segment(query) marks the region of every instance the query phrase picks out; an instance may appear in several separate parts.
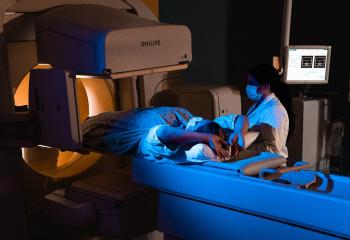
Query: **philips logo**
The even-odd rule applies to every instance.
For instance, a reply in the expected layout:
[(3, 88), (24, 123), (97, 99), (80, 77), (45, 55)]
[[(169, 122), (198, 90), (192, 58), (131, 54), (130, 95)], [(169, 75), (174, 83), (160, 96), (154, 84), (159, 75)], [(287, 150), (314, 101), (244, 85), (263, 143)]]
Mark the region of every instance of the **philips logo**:
[(141, 47), (151, 47), (160, 46), (161, 44), (160, 45), (160, 40), (151, 40), (149, 41), (142, 41), (141, 43)]

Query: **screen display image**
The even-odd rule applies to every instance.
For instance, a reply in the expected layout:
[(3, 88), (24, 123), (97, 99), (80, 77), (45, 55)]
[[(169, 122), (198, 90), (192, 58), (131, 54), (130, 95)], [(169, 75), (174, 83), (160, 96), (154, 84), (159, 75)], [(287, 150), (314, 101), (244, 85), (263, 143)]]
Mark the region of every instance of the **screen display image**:
[(288, 46), (285, 58), (285, 62), (284, 81), (291, 84), (324, 84), (328, 83), (329, 68), (330, 60), (330, 56), (331, 46)]

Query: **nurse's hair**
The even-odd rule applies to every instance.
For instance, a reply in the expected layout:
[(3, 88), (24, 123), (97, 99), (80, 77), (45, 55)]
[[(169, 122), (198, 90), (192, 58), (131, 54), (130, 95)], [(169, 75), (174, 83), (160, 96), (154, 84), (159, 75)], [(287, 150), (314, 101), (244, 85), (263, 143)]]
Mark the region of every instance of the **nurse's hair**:
[(260, 64), (249, 69), (247, 72), (257, 80), (259, 84), (270, 84), (270, 89), (277, 97), (283, 105), (288, 113), (289, 121), (289, 131), (287, 139), (288, 140), (294, 131), (295, 125), (295, 117), (292, 108), (292, 100), (290, 92), (289, 86), (283, 82), (282, 83), (281, 77), (278, 72), (273, 66), (266, 64)]

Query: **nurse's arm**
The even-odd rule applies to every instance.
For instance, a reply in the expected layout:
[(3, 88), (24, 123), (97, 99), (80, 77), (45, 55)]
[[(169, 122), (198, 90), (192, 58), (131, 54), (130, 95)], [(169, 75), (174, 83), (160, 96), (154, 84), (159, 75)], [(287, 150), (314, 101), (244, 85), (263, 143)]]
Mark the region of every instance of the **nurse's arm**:
[(254, 126), (251, 130), (260, 132), (259, 136), (256, 142), (252, 144), (249, 148), (251, 150), (259, 151), (261, 152), (265, 151), (275, 153), (279, 153), (280, 147), (276, 138), (277, 130), (278, 129), (274, 128), (267, 124), (264, 123), (259, 125)]
[(229, 142), (232, 146), (233, 144), (237, 144), (242, 148), (244, 148), (245, 145), (244, 136), (248, 131), (249, 125), (248, 118), (244, 115), (238, 115), (235, 120), (234, 126), (234, 130), (232, 134), (230, 135)]

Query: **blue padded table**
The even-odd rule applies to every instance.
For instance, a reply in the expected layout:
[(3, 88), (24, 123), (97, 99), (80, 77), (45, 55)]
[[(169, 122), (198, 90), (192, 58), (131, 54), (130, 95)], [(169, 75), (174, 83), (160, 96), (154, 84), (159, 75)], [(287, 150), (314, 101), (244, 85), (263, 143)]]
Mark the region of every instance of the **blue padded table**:
[[(132, 176), (134, 181), (148, 186), (159, 191), (158, 224), (158, 230), (181, 239), (317, 239), (339, 239), (350, 238), (350, 182), (348, 178), (334, 175), (330, 175), (325, 178), (333, 183), (331, 191), (315, 191), (297, 188), (292, 185), (261, 179), (255, 176), (247, 176), (242, 174), (237, 167), (237, 163), (226, 163), (210, 162), (198, 164), (184, 163), (168, 160), (132, 159)], [(315, 172), (319, 177), (324, 177), (323, 173)]]

